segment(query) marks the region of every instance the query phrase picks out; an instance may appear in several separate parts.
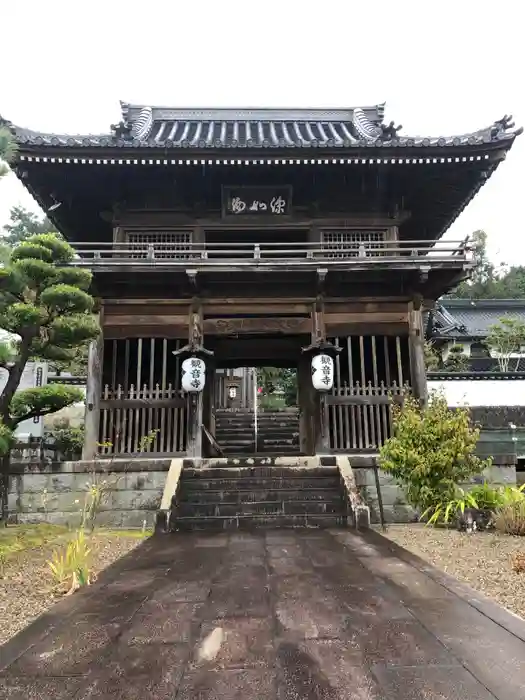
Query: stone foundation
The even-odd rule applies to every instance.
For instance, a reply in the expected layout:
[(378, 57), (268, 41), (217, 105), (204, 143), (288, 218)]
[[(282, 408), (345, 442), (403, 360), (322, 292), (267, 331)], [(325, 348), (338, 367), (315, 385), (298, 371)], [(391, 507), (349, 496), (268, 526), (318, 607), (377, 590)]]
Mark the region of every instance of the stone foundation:
[(9, 500), (9, 509), (12, 522), (27, 523), (47, 522), (76, 527), (80, 521), (80, 513), (93, 472), (97, 472), (97, 478), (116, 483), (101, 506), (96, 524), (109, 527), (136, 528), (143, 527), (144, 521), (149, 529), (154, 526), (156, 513), (159, 508), (171, 459), (139, 459), (129, 460), (102, 460), (95, 462), (54, 462), (42, 468), (33, 468), (26, 464), (13, 464), (11, 468)]

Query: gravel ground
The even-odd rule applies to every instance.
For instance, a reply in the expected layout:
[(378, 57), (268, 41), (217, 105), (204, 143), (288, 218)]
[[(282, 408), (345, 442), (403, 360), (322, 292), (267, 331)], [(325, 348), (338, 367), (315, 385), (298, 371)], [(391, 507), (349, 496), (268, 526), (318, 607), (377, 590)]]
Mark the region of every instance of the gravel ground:
[[(19, 552), (9, 557), (0, 569), (0, 644), (4, 643), (52, 606), (61, 596), (54, 588), (54, 584), (48, 564), (55, 550), (63, 544), (66, 538), (62, 534), (52, 541), (40, 546)], [(88, 539), (91, 550), (92, 571), (95, 575), (137, 546), (143, 540), (132, 536), (120, 535), (116, 532), (106, 533), (100, 531)]]
[(519, 552), (525, 553), (525, 537), (515, 537), (492, 532), (481, 532), (473, 534), (461, 533), (455, 530), (435, 529), (417, 525), (390, 525), (384, 535), (398, 544), (479, 591), (492, 598), (511, 611), (525, 618), (525, 573), (515, 573), (511, 566), (511, 556)]

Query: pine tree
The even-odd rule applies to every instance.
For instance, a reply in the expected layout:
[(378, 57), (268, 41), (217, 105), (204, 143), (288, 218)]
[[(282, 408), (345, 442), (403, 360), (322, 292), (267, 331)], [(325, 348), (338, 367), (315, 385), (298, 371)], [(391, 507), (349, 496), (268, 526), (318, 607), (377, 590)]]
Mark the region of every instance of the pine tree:
[[(66, 266), (74, 257), (74, 251), (68, 243), (55, 234), (40, 234), (32, 236), (12, 250), (9, 261), (0, 271), (0, 327), (16, 338), (12, 343), (0, 342), (0, 366), (7, 371), (7, 380), (0, 394), (0, 420), (6, 430), (12, 431), (24, 420), (52, 413), (83, 399), (82, 392), (76, 387), (52, 385), (23, 390), (18, 390), (26, 364), (33, 359), (52, 361), (72, 361), (80, 348), (99, 334), (99, 325), (94, 313), (94, 299), (88, 292), (91, 282), (91, 272)], [(2, 461), (2, 515), (6, 518), (9, 458), (7, 454)]]

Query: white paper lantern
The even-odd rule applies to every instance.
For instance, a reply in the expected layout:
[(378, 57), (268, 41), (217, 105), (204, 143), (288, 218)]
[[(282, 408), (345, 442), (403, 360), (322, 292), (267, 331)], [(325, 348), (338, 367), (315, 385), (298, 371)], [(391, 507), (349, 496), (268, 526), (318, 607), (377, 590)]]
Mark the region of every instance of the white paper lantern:
[(311, 365), (312, 371), (312, 381), (314, 388), (318, 391), (328, 391), (333, 388), (334, 378), (334, 361), (329, 355), (323, 354), (313, 356)]
[(189, 357), (182, 362), (182, 389), (186, 392), (201, 392), (205, 385), (205, 376), (206, 368), (204, 360), (196, 357)]

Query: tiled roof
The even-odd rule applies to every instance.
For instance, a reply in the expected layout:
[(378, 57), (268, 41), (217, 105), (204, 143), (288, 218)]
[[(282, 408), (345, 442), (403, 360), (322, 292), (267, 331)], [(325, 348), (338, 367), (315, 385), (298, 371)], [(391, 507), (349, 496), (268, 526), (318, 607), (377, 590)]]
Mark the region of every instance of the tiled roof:
[(460, 146), (477, 146), (498, 141), (509, 141), (509, 145), (520, 130), (515, 130), (511, 117), (506, 116), (485, 129), (462, 135), (430, 137), (412, 137), (399, 135), (400, 127), (383, 123), (384, 105), (340, 110), (270, 109), (178, 109), (121, 103), (122, 118), (119, 124), (113, 125), (110, 133), (82, 135), (46, 134), (10, 125), (21, 145), (60, 147), (136, 147), (201, 149), (292, 148), (340, 148), (389, 146), (403, 148), (416, 146), (438, 148)]
[(488, 333), (491, 326), (498, 323), (502, 317), (506, 317), (518, 320), (525, 323), (525, 300), (484, 300), (450, 299), (437, 306), (433, 314), (434, 334), (441, 337), (446, 336), (457, 339), (461, 337), (485, 337)]

